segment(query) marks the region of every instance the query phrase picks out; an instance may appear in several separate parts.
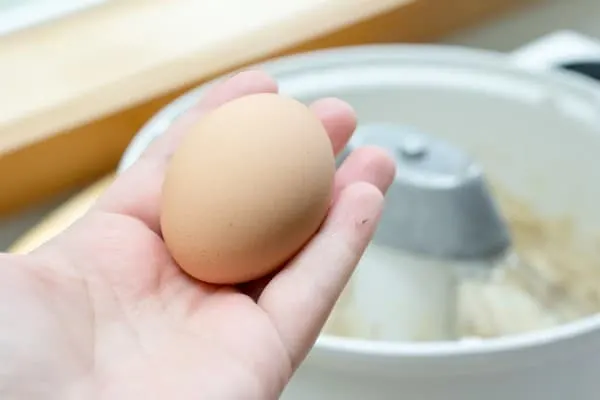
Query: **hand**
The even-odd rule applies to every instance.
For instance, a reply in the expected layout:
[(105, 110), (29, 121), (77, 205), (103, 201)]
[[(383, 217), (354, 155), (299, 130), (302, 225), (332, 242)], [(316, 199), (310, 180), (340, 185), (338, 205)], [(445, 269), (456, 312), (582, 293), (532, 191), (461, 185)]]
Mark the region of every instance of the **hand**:
[[(183, 273), (172, 260), (161, 238), (159, 223), (159, 198), (164, 171), (169, 158), (187, 127), (207, 111), (227, 101), (247, 94), (277, 91), (276, 83), (262, 72), (250, 71), (239, 74), (210, 90), (202, 102), (181, 118), (169, 132), (155, 141), (138, 162), (117, 179), (89, 212), (63, 233), (28, 255), (0, 254), (0, 399), (182, 399), (274, 399), (278, 397), (296, 369), (309, 351), (372, 235), (382, 208), (383, 194), (394, 176), (393, 162), (380, 150), (370, 147), (355, 151), (337, 171), (333, 205), (323, 226), (301, 253), (273, 277), (243, 287), (215, 286), (193, 280)], [(350, 107), (337, 99), (323, 99), (310, 106), (326, 127), (336, 153), (344, 147), (355, 127), (355, 116)]]

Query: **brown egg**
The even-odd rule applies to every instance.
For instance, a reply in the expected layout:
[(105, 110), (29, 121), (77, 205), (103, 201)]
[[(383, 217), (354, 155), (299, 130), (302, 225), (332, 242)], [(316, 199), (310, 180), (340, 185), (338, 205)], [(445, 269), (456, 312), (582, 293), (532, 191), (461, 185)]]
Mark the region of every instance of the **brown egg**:
[(204, 117), (186, 136), (170, 162), (163, 188), (161, 223), (163, 238), (174, 259), (185, 272), (199, 280), (219, 284), (233, 284), (253, 280), (268, 274), (281, 266), (301, 249), (318, 229), (327, 213), (330, 204), (335, 170), (335, 159), (329, 138), (319, 119), (303, 104), (293, 99), (273, 94), (258, 94), (244, 97), (227, 103)]

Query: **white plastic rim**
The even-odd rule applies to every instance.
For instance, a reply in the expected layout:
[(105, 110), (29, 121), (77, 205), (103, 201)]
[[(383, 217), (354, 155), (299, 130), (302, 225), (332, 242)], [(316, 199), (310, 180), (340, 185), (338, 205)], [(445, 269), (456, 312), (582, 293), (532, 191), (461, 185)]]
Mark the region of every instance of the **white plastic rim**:
[[(466, 85), (478, 90), (493, 88), (514, 97), (531, 95), (520, 83), (530, 82), (562, 92), (579, 96), (600, 109), (600, 92), (591, 79), (560, 71), (545, 72), (524, 70), (513, 65), (506, 54), (450, 46), (397, 44), (348, 47), (290, 56), (260, 64), (259, 68), (268, 72), (277, 80), (283, 93), (308, 101), (332, 94), (324, 91), (333, 85), (341, 87), (346, 84), (359, 85), (386, 85), (386, 79), (411, 79), (390, 74), (389, 70), (396, 65), (412, 65), (414, 71), (444, 68), (434, 75), (444, 85)], [(525, 334), (478, 341), (426, 343), (406, 343), (362, 340), (320, 335), (311, 356), (315, 361), (335, 365), (357, 361), (385, 365), (386, 360), (394, 359), (395, 366), (399, 362), (407, 367), (425, 371), (429, 374), (465, 372), (451, 369), (455, 361), (461, 359), (461, 366), (472, 364), (478, 368), (502, 368), (504, 359), (508, 365), (514, 365), (516, 352), (525, 365), (530, 361), (538, 364), (552, 354), (563, 353), (563, 349), (585, 351), (588, 342), (600, 335), (600, 316), (597, 315), (551, 329)], [(173, 120), (195, 104), (212, 82), (190, 91), (160, 111), (143, 127), (125, 152), (119, 167), (119, 173), (129, 167), (140, 155), (151, 141), (166, 130)], [(482, 72), (482, 76), (455, 80), (448, 71), (464, 69)], [(487, 74), (503, 77), (501, 82), (481, 80)], [(327, 76), (329, 84), (324, 88), (319, 75)], [(492, 357), (494, 362), (481, 363), (482, 357)]]

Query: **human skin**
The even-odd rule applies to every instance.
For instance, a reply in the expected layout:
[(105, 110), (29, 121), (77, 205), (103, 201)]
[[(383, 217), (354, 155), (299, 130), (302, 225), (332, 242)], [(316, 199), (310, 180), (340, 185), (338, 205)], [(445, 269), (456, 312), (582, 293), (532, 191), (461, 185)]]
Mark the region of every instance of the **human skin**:
[[(27, 255), (0, 254), (0, 398), (5, 400), (102, 399), (236, 399), (263, 400), (277, 398), (314, 343), (330, 312), (374, 232), (383, 204), (383, 195), (394, 176), (394, 164), (384, 152), (375, 148), (359, 149), (349, 156), (336, 173), (332, 206), (323, 226), (301, 252), (275, 275), (244, 287), (216, 286), (194, 280), (181, 271), (171, 258), (160, 235), (159, 204), (161, 187), (167, 162), (188, 127), (206, 112), (225, 102), (247, 94), (277, 92), (277, 84), (262, 71), (245, 71), (213, 87), (199, 104), (178, 120), (170, 131), (155, 142), (133, 166), (115, 180), (90, 211), (64, 232)], [(310, 107), (325, 125), (336, 153), (342, 149), (354, 130), (356, 122), (354, 113), (348, 105), (337, 99), (321, 99)]]

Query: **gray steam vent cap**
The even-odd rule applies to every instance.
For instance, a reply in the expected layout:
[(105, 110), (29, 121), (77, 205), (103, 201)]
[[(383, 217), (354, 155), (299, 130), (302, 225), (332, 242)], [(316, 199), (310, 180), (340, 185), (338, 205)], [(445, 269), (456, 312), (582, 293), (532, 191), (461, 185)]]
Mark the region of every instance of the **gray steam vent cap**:
[(396, 161), (397, 171), (395, 179), (387, 194), (385, 207), (379, 227), (374, 239), (376, 243), (423, 255), (446, 259), (486, 259), (498, 256), (510, 246), (510, 236), (506, 225), (488, 189), (481, 168), (463, 151), (448, 143), (408, 128), (392, 125), (367, 125), (359, 127), (341, 157), (342, 160), (351, 150), (368, 145), (374, 145), (388, 150)]

